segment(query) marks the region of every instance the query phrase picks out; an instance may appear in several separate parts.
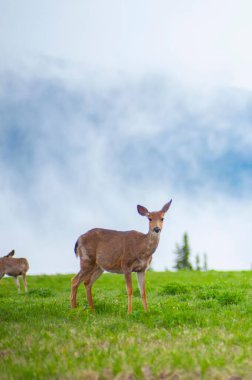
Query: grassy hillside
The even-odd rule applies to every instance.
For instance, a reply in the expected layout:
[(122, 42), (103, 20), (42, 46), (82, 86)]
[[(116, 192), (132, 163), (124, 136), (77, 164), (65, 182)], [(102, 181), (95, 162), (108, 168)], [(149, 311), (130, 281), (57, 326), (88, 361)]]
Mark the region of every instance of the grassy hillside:
[(150, 311), (144, 313), (138, 289), (134, 281), (133, 315), (127, 316), (127, 298), (123, 276), (105, 274), (94, 284), (94, 298), (96, 306), (96, 313), (89, 311), (83, 286), (79, 291), (79, 308), (73, 310), (69, 309), (70, 275), (44, 276), (28, 276), (29, 294), (17, 294), (13, 279), (4, 277), (0, 282), (0, 379), (8, 380), (15, 379), (143, 379), (229, 379), (233, 376), (244, 379), (250, 379), (252, 374), (252, 301), (252, 272), (239, 272), (175, 273), (167, 272), (161, 273), (147, 272), (147, 289)]

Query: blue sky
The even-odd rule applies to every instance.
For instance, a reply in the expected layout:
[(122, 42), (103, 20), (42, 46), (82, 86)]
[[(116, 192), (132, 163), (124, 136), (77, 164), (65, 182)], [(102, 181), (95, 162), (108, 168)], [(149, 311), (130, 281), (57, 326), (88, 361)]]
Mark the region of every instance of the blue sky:
[(175, 243), (181, 241), (184, 230), (188, 232), (193, 255), (207, 253), (210, 269), (249, 269), (252, 263), (250, 242), (252, 201), (251, 196), (252, 148), (252, 80), (251, 67), (252, 53), (246, 47), (248, 32), (252, 29), (248, 16), (251, 6), (247, 1), (236, 2), (194, 1), (188, 3), (181, 0), (175, 4), (169, 1), (131, 2), (82, 2), (32, 1), (0, 3), (0, 21), (3, 32), (0, 37), (0, 50), (3, 58), (0, 64), (0, 158), (1, 253), (15, 248), (17, 256), (26, 256), (31, 264), (31, 273), (48, 273), (75, 272), (79, 267), (73, 253), (74, 243), (80, 234), (96, 226), (125, 230), (132, 229), (147, 231), (147, 222), (136, 213), (136, 205), (140, 203), (152, 210), (157, 210), (173, 198), (158, 250), (155, 254), (153, 264), (155, 269), (173, 268)]

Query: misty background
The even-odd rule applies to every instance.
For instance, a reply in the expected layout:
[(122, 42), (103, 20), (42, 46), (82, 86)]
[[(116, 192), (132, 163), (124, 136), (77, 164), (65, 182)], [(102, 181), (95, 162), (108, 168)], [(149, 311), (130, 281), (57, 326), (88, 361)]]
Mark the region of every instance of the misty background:
[(0, 227), (1, 256), (15, 248), (17, 257), (27, 257), (30, 263), (30, 273), (72, 273), (78, 270), (79, 264), (72, 249), (79, 235), (94, 227), (147, 232), (149, 222), (137, 213), (136, 205), (141, 204), (151, 211), (158, 210), (172, 198), (173, 203), (166, 217), (158, 249), (153, 257), (153, 269), (160, 270), (173, 268), (175, 244), (181, 242), (183, 233), (187, 231), (193, 256), (207, 254), (209, 269), (232, 270), (251, 269), (252, 195), (252, 98), (251, 3), (247, 1), (179, 1), (175, 3), (171, 1), (48, 1), (27, 0), (21, 1), (0, 1)]

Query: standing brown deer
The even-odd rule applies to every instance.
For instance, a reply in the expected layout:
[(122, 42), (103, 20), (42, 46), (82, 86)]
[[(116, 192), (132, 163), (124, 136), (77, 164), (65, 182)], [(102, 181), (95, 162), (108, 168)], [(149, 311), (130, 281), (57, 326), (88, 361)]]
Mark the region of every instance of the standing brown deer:
[(20, 285), (18, 277), (20, 275), (22, 275), (24, 284), (25, 292), (29, 291), (28, 290), (27, 288), (26, 273), (29, 269), (29, 265), (27, 259), (23, 258), (13, 258), (15, 251), (13, 250), (5, 256), (0, 258), (0, 279), (5, 275), (13, 276), (19, 293), (20, 291)]
[(139, 215), (146, 216), (149, 220), (149, 230), (147, 234), (136, 231), (119, 231), (96, 228), (89, 231), (79, 237), (75, 245), (75, 255), (80, 258), (80, 265), (81, 269), (77, 275), (72, 279), (71, 296), (71, 307), (74, 308), (78, 305), (76, 301), (78, 287), (80, 283), (84, 282), (88, 302), (90, 307), (94, 308), (91, 289), (93, 284), (104, 271), (121, 274), (124, 274), (126, 282), (128, 295), (128, 313), (132, 312), (132, 272), (136, 272), (142, 300), (144, 308), (147, 312), (148, 307), (147, 302), (145, 284), (145, 273), (151, 262), (152, 256), (158, 245), (163, 223), (165, 213), (167, 212), (171, 204), (172, 200), (166, 203), (160, 211), (154, 212), (149, 212), (145, 207), (138, 205), (137, 208)]

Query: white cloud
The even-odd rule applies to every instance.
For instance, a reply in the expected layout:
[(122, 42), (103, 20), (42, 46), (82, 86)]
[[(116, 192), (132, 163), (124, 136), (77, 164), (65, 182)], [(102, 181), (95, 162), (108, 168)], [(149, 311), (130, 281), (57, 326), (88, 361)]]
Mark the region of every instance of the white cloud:
[[(15, 247), (18, 256), (26, 256), (31, 262), (31, 273), (75, 272), (78, 267), (73, 251), (73, 246), (79, 234), (95, 226), (125, 230), (134, 229), (147, 232), (147, 222), (136, 213), (136, 204), (140, 203), (152, 210), (158, 209), (172, 197), (174, 201), (168, 214), (159, 249), (154, 256), (154, 267), (160, 269), (173, 266), (175, 242), (180, 242), (183, 232), (188, 231), (193, 253), (208, 253), (209, 267), (217, 269), (250, 269), (251, 198), (250, 193), (250, 169), (241, 167), (243, 155), (249, 155), (251, 150), (249, 141), (246, 137), (250, 131), (249, 125), (250, 93), (239, 93), (239, 104), (231, 93), (200, 97), (171, 86), (169, 82), (161, 83), (160, 79), (120, 82), (116, 85), (88, 85), (74, 89), (54, 79), (36, 78), (22, 79), (18, 76), (11, 76), (0, 88), (2, 122), (0, 132), (1, 153), (0, 204), (1, 210), (0, 223), (4, 226), (1, 249), (3, 253)], [(243, 132), (236, 127), (240, 122), (248, 126)], [(227, 171), (232, 164), (234, 173)], [(145, 132), (146, 121), (150, 125)], [(239, 155), (232, 161), (234, 153)], [(247, 157), (245, 164), (250, 164)]]
[[(250, 269), (251, 161), (252, 131), (251, 126), (251, 97), (249, 91), (252, 87), (250, 37), (252, 33), (251, 14), (252, 6), (249, 0), (199, 1), (132, 1), (122, 2), (115, 0), (82, 2), (25, 0), (21, 2), (11, 0), (0, 3), (0, 40), (1, 62), (0, 110), (2, 118), (0, 126), (1, 162), (0, 195), (1, 253), (15, 248), (18, 256), (26, 256), (31, 262), (31, 273), (75, 272), (79, 268), (73, 252), (74, 243), (79, 234), (95, 226), (119, 229), (132, 229), (147, 230), (147, 222), (136, 213), (136, 204), (141, 203), (151, 209), (158, 209), (172, 197), (174, 201), (167, 217), (159, 248), (154, 257), (154, 267), (160, 269), (173, 266), (175, 242), (179, 242), (184, 231), (188, 231), (193, 253), (208, 253), (209, 267), (219, 269)], [(12, 79), (5, 87), (4, 76)]]
[[(0, 4), (0, 19), (2, 32), (0, 36), (1, 67), (21, 68), (23, 63), (37, 70), (37, 57), (49, 57), (62, 63), (63, 68), (70, 67), (69, 74), (75, 78), (75, 70), (79, 70), (81, 74), (89, 70), (110, 75), (137, 75), (159, 73), (163, 76), (168, 76), (192, 86), (232, 85), (238, 87), (252, 89), (251, 67), (252, 57), (250, 46), (250, 37), (252, 33), (252, 27), (250, 18), (252, 7), (250, 0), (225, 0), (221, 2), (214, 0), (204, 1), (194, 0), (189, 3), (183, 0), (176, 2), (162, 0), (154, 1), (129, 1), (125, 2), (114, 0), (103, 2), (99, 1), (85, 2), (79, 0), (72, 4), (67, 1), (41, 1), (27, 0), (22, 2), (10, 1)], [(48, 69), (42, 64), (41, 71)]]

